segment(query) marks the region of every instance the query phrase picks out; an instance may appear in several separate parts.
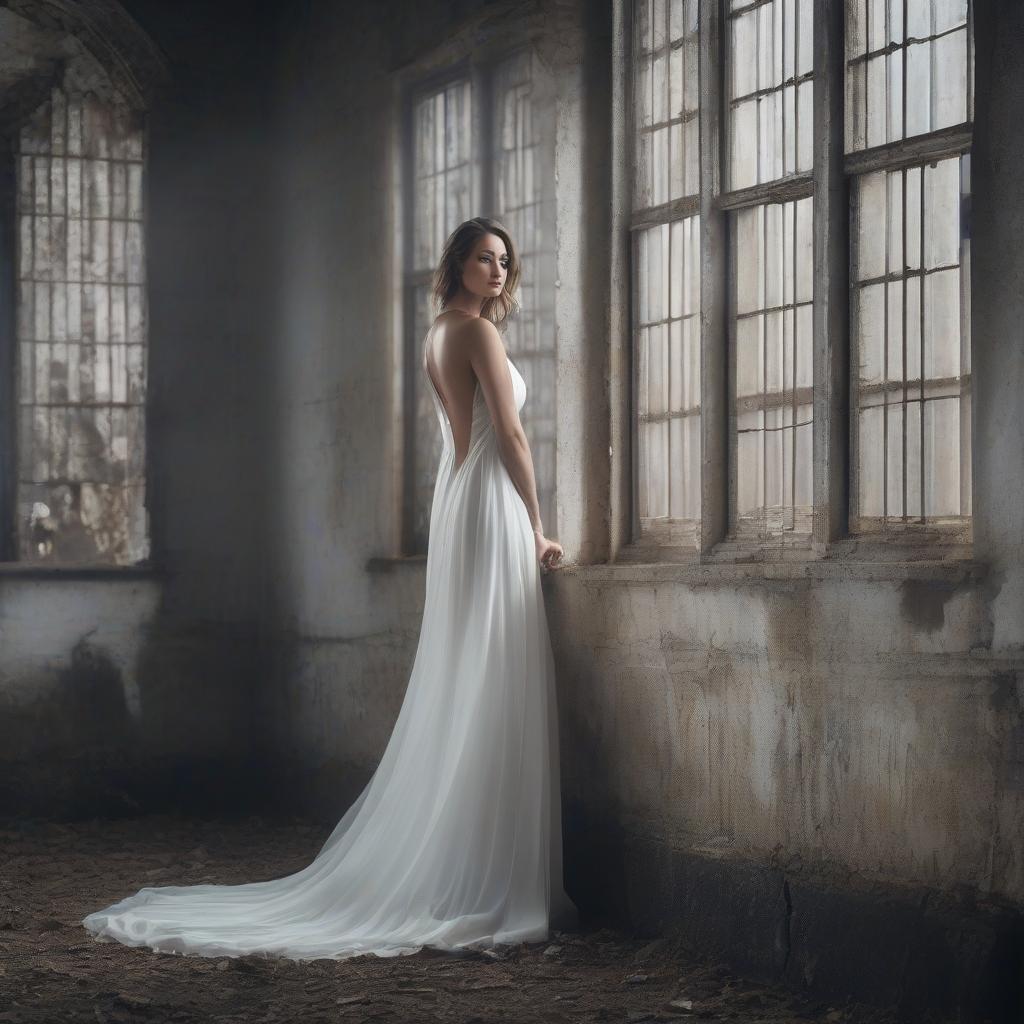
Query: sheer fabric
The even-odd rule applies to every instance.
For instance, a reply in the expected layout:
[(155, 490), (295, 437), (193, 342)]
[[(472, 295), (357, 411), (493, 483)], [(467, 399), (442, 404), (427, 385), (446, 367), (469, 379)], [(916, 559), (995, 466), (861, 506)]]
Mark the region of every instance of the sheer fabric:
[[(243, 884), (146, 887), (81, 921), (98, 939), (188, 955), (215, 956), (265, 955), (299, 959), (339, 959), (367, 953), (383, 956), (411, 954), (427, 946), (449, 951), (547, 939), (550, 926), (570, 927), (577, 915), (563, 889), (557, 722), (553, 661), (529, 513), (501, 459), (487, 405), (477, 384), (468, 454), (456, 468), (451, 425), (430, 374), (426, 374), (444, 441), (431, 505), (424, 614), (416, 653), (401, 711), (376, 772), (307, 867), (281, 879)], [(526, 400), (526, 383), (509, 358), (508, 364), (518, 409)]]

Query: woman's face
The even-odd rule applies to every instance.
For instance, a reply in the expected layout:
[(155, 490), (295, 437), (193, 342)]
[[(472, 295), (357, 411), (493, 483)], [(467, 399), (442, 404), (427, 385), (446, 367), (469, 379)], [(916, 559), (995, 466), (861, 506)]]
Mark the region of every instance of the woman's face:
[(503, 242), (497, 235), (486, 233), (477, 240), (469, 257), (462, 266), (462, 283), (464, 288), (472, 294), (483, 299), (495, 298), (500, 295), (508, 275), (509, 257)]

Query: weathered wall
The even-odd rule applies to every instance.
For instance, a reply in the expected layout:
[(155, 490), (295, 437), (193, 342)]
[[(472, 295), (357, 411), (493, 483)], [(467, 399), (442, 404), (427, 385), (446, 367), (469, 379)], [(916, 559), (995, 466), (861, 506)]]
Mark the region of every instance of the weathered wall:
[(268, 366), (279, 260), (273, 237), (273, 147), (269, 48), (274, 37), (272, 8), (240, 3), (170, 5), (140, 0), (126, 6), (168, 58), (170, 78), (151, 109), (147, 190), (148, 272), (150, 302), (148, 448), (154, 571), (146, 573), (29, 573), (19, 566), (0, 566), (0, 720), (3, 724), (0, 814), (130, 812), (172, 800), (231, 808), (254, 795), (251, 758), (259, 751), (258, 704), (263, 662), (259, 651), (261, 617), (273, 606), (266, 530), (274, 500), (267, 451), (274, 424)]
[[(749, 566), (649, 570), (607, 566), (570, 568), (556, 578), (547, 603), (556, 644), (565, 750), (563, 760), (568, 862), (578, 897), (652, 932), (671, 927), (685, 932), (697, 947), (732, 959), (748, 970), (783, 975), (829, 992), (854, 990), (881, 1001), (921, 1002), (944, 1009), (973, 1005), (997, 988), (992, 978), (1024, 898), (1024, 789), (1021, 785), (1021, 657), (993, 651), (992, 591), (983, 571), (937, 566), (779, 568), (776, 580)], [(908, 963), (932, 981), (906, 977)], [(972, 977), (979, 992), (960, 991)]]
[(973, 471), (978, 511), (975, 538), (978, 553), (991, 564), (996, 591), (993, 598), (994, 647), (1007, 650), (1024, 651), (1024, 388), (1024, 205), (1024, 178), (1019, 172), (1024, 155), (1024, 129), (1020, 116), (1024, 99), (1024, 7), (1012, 0), (996, 0), (976, 12), (977, 88), (977, 118), (972, 164), (972, 262), (972, 367), (977, 397), (972, 404), (975, 438)]
[[(1024, 753), (1020, 584), (1024, 466), (1021, 461), (1020, 277), (994, 265), (996, 251), (1015, 252), (1022, 186), (1009, 180), (1024, 154), (1013, 118), (1019, 84), (1012, 84), (978, 131), (1008, 138), (987, 172), (975, 157), (976, 194), (989, 173), (995, 196), (1014, 195), (1015, 213), (981, 239), (985, 217), (998, 218), (1002, 198), (975, 218), (975, 496), (978, 565), (836, 565), (813, 568), (578, 566), (544, 581), (558, 664), (564, 764), (567, 885), (582, 905), (648, 929), (681, 928), (701, 947), (747, 967), (832, 991), (941, 1007), (982, 1006), (1000, 988), (995, 975), (1020, 961), (1015, 930), (1024, 901)], [(283, 800), (300, 799), (332, 821), (370, 776), (390, 732), (415, 649), (423, 589), (422, 562), (390, 559), (397, 535), (396, 436), (380, 410), (395, 408), (395, 278), (387, 241), (393, 231), (393, 72), (442, 45), (447, 34), (502, 4), (396, 3), (341, 11), (308, 6), (287, 25), (283, 74), (288, 124), (280, 391), (282, 490), (292, 497), (276, 530), (284, 542), (281, 659), (274, 701)], [(625, 523), (622, 412), (608, 407), (629, 393), (621, 301), (621, 245), (623, 187), (608, 154), (614, 125), (611, 16), (604, 4), (549, 4), (563, 20), (558, 120), (559, 525), (569, 561), (600, 562), (619, 543)], [(1019, 77), (1011, 46), (1004, 41), (1001, 59)], [(1000, 312), (979, 316), (980, 294)], [(988, 43), (979, 26), (979, 76)]]

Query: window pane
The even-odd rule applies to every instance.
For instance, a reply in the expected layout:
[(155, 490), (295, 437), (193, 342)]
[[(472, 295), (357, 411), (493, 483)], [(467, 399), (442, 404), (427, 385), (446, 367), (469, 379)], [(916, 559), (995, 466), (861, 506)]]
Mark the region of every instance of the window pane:
[(57, 87), (20, 132), (18, 142), (18, 375), (19, 381), (17, 534), (21, 560), (131, 564), (147, 557), (149, 550), (145, 503), (145, 454), (146, 328), (141, 127), (131, 109), (115, 101), (104, 105), (94, 96), (67, 95)]
[(507, 347), (527, 386), (527, 397), (522, 416), (533, 453), (538, 499), (543, 524), (549, 533), (557, 532), (555, 513), (556, 358), (554, 321), (556, 270), (554, 224), (554, 84), (533, 52), (523, 51), (504, 60), (497, 68), (493, 86), (494, 174), (497, 191), (498, 219), (511, 231), (521, 261), (520, 311), (507, 330)]
[(634, 41), (633, 99), (637, 129), (634, 163), (634, 207), (639, 210), (658, 206), (671, 200), (697, 194), (699, 190), (697, 121), (698, 71), (697, 0), (639, 0), (635, 8)]
[(638, 371), (639, 509), (641, 529), (672, 522), (690, 527), (679, 535), (695, 545), (700, 514), (700, 274), (699, 217), (693, 216), (639, 231), (636, 236), (638, 314), (635, 333)]
[(812, 198), (762, 205), (740, 211), (734, 215), (735, 258), (733, 331), (735, 374), (734, 388), (736, 479), (733, 530), (738, 536), (770, 537), (786, 532), (809, 533), (811, 528), (813, 367), (812, 356)]
[(633, 100), (635, 115), (633, 212), (663, 207), (656, 216), (662, 223), (637, 229), (633, 234), (634, 338), (637, 407), (639, 523), (642, 534), (655, 535), (662, 542), (695, 547), (698, 541), (701, 504), (700, 317), (700, 224), (697, 215), (680, 216), (678, 200), (691, 200), (699, 194), (698, 55), (698, 0), (640, 0), (634, 5)]
[(967, 0), (848, 0), (846, 42), (846, 149), (850, 153), (971, 121), (971, 83), (973, 76), (973, 41), (969, 37)]
[(728, 63), (728, 91), (729, 189), (737, 189), (768, 182), (812, 168), (813, 68), (812, 62), (813, 22), (811, 0), (770, 0), (760, 5), (735, 4), (727, 19)]
[(413, 205), (412, 272), (416, 282), (412, 287), (413, 321), (411, 325), (411, 342), (414, 346), (413, 373), (414, 416), (416, 424), (414, 450), (411, 454), (414, 485), (412, 530), (414, 550), (423, 551), (426, 547), (434, 481), (442, 443), (427, 382), (420, 371), (420, 344), (433, 318), (429, 290), (429, 277), (441, 255), (445, 240), (454, 228), (473, 215), (473, 176), (471, 123), (471, 88), (468, 80), (458, 80), (416, 99), (412, 112), (413, 125), (412, 154)]
[(857, 482), (854, 497), (854, 530), (875, 530), (900, 521), (936, 522), (953, 521), (970, 514), (969, 299), (969, 241), (961, 231), (961, 208), (969, 190), (968, 155), (927, 165), (863, 175), (854, 184), (854, 243), (853, 364), (857, 369), (854, 418)]

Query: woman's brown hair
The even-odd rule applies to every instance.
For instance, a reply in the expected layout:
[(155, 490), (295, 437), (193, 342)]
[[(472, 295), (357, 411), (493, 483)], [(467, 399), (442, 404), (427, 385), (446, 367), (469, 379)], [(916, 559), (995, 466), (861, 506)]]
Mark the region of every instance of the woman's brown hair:
[(518, 303), (514, 296), (520, 277), (520, 266), (516, 249), (506, 228), (491, 218), (475, 217), (460, 224), (450, 235), (444, 245), (439, 264), (434, 273), (431, 294), (438, 307), (443, 308), (457, 293), (461, 285), (463, 264), (471, 255), (474, 245), (482, 235), (490, 233), (500, 238), (506, 247), (509, 264), (505, 282), (501, 293), (497, 296), (484, 299), (481, 308), (481, 315), (501, 330), (508, 319), (518, 308)]

